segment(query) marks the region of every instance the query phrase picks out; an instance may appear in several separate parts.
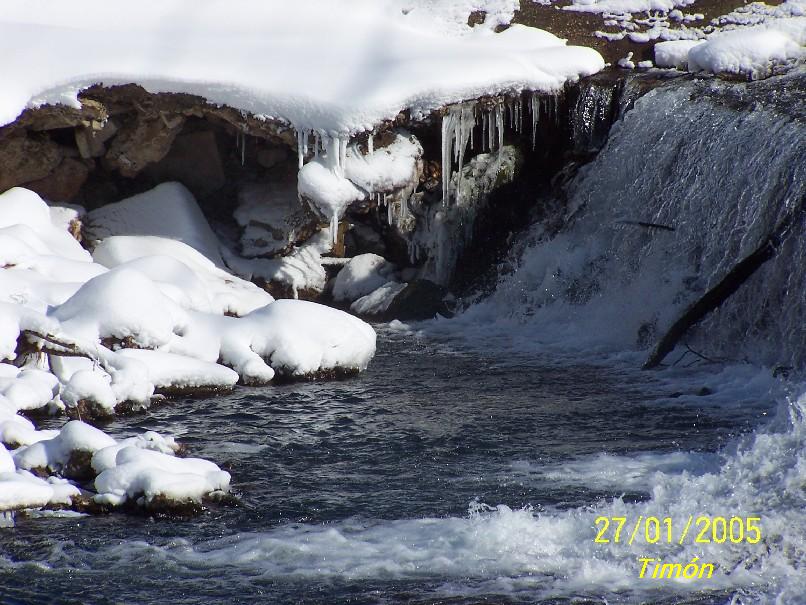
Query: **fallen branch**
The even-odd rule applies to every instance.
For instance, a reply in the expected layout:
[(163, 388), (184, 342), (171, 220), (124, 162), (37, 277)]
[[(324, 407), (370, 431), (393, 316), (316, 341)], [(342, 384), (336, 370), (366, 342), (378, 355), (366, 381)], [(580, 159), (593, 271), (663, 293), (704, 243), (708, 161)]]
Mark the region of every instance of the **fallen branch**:
[(673, 232), (677, 230), (673, 227), (661, 224), (654, 223), (641, 221), (627, 220), (621, 220), (616, 223), (621, 224), (639, 226), (650, 229), (655, 229), (669, 231)]
[(690, 306), (670, 328), (656, 346), (643, 366), (644, 369), (656, 368), (673, 349), (690, 328), (703, 319), (707, 314), (716, 309), (742, 286), (762, 265), (774, 257), (782, 245), (791, 234), (801, 217), (806, 211), (806, 197), (778, 223), (770, 234), (763, 241), (756, 250), (736, 264), (732, 270), (716, 285)]

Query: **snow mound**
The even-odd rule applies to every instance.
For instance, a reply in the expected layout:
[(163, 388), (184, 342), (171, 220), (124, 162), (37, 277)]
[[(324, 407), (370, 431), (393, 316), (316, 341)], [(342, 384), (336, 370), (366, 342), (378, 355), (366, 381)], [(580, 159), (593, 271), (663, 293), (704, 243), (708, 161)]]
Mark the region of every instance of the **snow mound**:
[(658, 67), (686, 69), (688, 65), (689, 50), (705, 42), (701, 40), (676, 40), (657, 43), (654, 48), (655, 62)]
[[(0, 81), (5, 82), (0, 108), (0, 126), (13, 121), (24, 108), (49, 103), (77, 104), (77, 92), (93, 84), (138, 83), (151, 92), (178, 92), (201, 95), (210, 102), (284, 120), (301, 131), (314, 129), (343, 135), (367, 130), (407, 108), (417, 114), (466, 99), (524, 89), (556, 92), (567, 82), (603, 69), (603, 59), (592, 49), (566, 46), (564, 41), (539, 30), (516, 25), (494, 34), (493, 23), (507, 20), (513, 9), (513, 1), (499, 2), (485, 27), (472, 29), (460, 25), (461, 32), (446, 27), (458, 10), (433, 2), (402, 2), (398, 0), (354, 0), (348, 9), (329, 0), (239, 0), (234, 3), (206, 3), (203, 7), (191, 0), (167, 0), (147, 5), (120, 0), (84, 0), (58, 4), (44, 0), (5, 0), (0, 11), (0, 55), (13, 58), (0, 64)], [(429, 19), (434, 12), (448, 13), (448, 18)]]
[(157, 389), (163, 390), (226, 389), (233, 387), (239, 380), (238, 374), (231, 369), (212, 362), (204, 361), (174, 354), (158, 351), (130, 349), (122, 349), (119, 354), (138, 361), (145, 365), (148, 369), (149, 379)]
[[(65, 480), (54, 477), (46, 479), (39, 478), (29, 472), (8, 470), (4, 472), (0, 471), (0, 512), (31, 508), (38, 508), (50, 505), (70, 505), (73, 497), (80, 495), (80, 489)], [(2, 459), (5, 448), (0, 444), (0, 469), (3, 465)]]
[(333, 289), (333, 298), (337, 301), (354, 301), (372, 292), (389, 281), (389, 277), (394, 271), (394, 266), (385, 259), (377, 254), (368, 253), (353, 257), (339, 272), (335, 279)]
[(58, 392), (58, 379), (50, 373), (34, 368), (27, 368), (20, 370), (7, 364), (0, 364), (0, 402), (4, 402), (15, 411), (40, 409), (50, 402)]
[(764, 26), (744, 28), (715, 35), (704, 42), (690, 49), (688, 55), (688, 70), (693, 71), (706, 71), (717, 74), (721, 73), (740, 74), (753, 78), (767, 77), (775, 65), (806, 57), (806, 17), (792, 18), (785, 28), (781, 22), (775, 27)]
[(128, 446), (117, 451), (115, 458), (115, 466), (102, 471), (94, 481), (98, 494), (95, 498), (97, 502), (115, 505), (123, 504), (127, 499), (138, 500), (143, 497), (142, 504), (149, 505), (156, 497), (162, 497), (176, 503), (187, 501), (201, 502), (202, 498), (214, 492), (225, 492), (229, 489), (230, 475), (211, 462), (202, 459), (190, 458), (179, 458), (162, 452)]
[(272, 302), (273, 297), (254, 284), (237, 277), (219, 268), (211, 261), (195, 249), (180, 241), (154, 236), (114, 236), (105, 239), (98, 244), (93, 252), (94, 261), (109, 268), (124, 267), (138, 271), (153, 281), (165, 295), (182, 308), (217, 314), (243, 315)]
[(61, 430), (58, 435), (51, 439), (40, 441), (19, 449), (14, 454), (14, 460), (17, 468), (25, 470), (40, 469), (47, 469), (52, 472), (62, 472), (76, 453), (83, 452), (91, 455), (97, 451), (115, 444), (115, 440), (102, 431), (81, 421), (70, 421)]
[(181, 183), (168, 182), (161, 184), (150, 190), (115, 203), (109, 204), (92, 211), (87, 216), (86, 233), (89, 241), (94, 244), (107, 237), (118, 235), (138, 235), (157, 236), (185, 243), (196, 250), (218, 267), (223, 267), (218, 240), (198, 206), (194, 197)]
[(63, 330), (82, 339), (94, 342), (109, 338), (128, 341), (142, 348), (155, 348), (167, 344), (175, 334), (183, 330), (188, 320), (186, 313), (175, 303), (163, 294), (153, 282), (140, 272), (126, 267), (118, 267), (96, 277), (86, 283), (66, 302), (52, 310), (51, 316), (60, 321)]

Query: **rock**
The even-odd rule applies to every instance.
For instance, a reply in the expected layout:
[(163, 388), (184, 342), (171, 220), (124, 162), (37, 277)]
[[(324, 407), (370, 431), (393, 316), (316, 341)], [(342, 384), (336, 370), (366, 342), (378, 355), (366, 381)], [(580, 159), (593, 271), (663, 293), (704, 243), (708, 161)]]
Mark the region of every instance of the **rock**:
[(352, 302), (372, 292), (390, 281), (395, 271), (395, 266), (379, 255), (368, 253), (359, 255), (351, 259), (341, 270), (335, 278), (332, 295), (334, 300), (338, 302)]
[(407, 284), (395, 281), (390, 281), (372, 292), (358, 299), (351, 304), (350, 311), (362, 317), (373, 318), (385, 316), (389, 307), (394, 300), (407, 286)]
[(117, 133), (119, 129), (115, 122), (110, 119), (104, 122), (92, 121), (87, 125), (82, 125), (76, 128), (74, 133), (76, 145), (82, 158), (88, 159), (101, 157), (106, 153), (105, 143)]
[(401, 291), (397, 294), (388, 306), (383, 319), (418, 320), (431, 319), (438, 313), (447, 317), (452, 315), (445, 302), (447, 292), (445, 288), (429, 280), (417, 280), (410, 283)]
[(227, 183), (215, 135), (212, 131), (197, 131), (177, 136), (165, 157), (145, 169), (145, 173), (156, 182), (177, 181), (185, 185), (197, 198), (206, 196), (222, 188)]
[(289, 160), (290, 155), (285, 147), (272, 147), (260, 149), (257, 154), (257, 163), (265, 168), (270, 169)]
[(416, 280), (407, 284), (394, 281), (390, 281), (368, 294), (356, 300), (350, 307), (350, 311), (365, 319), (373, 321), (389, 321), (394, 319), (405, 320), (418, 320), (431, 319), (437, 314), (448, 316), (452, 315), (445, 302), (447, 291), (442, 287), (428, 280)]
[[(422, 198), (412, 197), (409, 203), (413, 208), (413, 213), (418, 216), (417, 227), (410, 236), (409, 242), (415, 253), (415, 257), (425, 259), (421, 276), (436, 283), (446, 285), (451, 281), (458, 261), (465, 249), (472, 244), (476, 220), (488, 208), (491, 194), (498, 188), (513, 181), (523, 163), (522, 153), (515, 146), (506, 145), (500, 151), (475, 155), (463, 168), (461, 181), (455, 172), (451, 176), (452, 191), (458, 191), (448, 206), (440, 204), (425, 205)], [(407, 246), (403, 249), (407, 252), (412, 248)]]
[(64, 202), (72, 200), (79, 192), (82, 186), (86, 181), (90, 172), (91, 160), (89, 164), (80, 160), (67, 157), (49, 175), (41, 179), (25, 183), (25, 187), (34, 191), (46, 200), (54, 202)]
[(15, 186), (45, 178), (60, 164), (64, 155), (63, 149), (46, 136), (33, 135), (35, 136), (17, 136), (0, 139), (0, 193)]
[(114, 139), (104, 158), (107, 169), (116, 170), (124, 177), (134, 177), (148, 165), (162, 160), (169, 151), (185, 120), (184, 116), (178, 115), (168, 115), (161, 113), (156, 117), (145, 118), (138, 115), (134, 122), (124, 125)]
[(239, 204), (234, 213), (234, 218), (243, 229), (240, 240), (243, 257), (267, 257), (288, 253), (294, 245), (309, 239), (318, 228), (318, 220), (299, 200), (295, 183), (254, 183), (242, 186), (238, 196)]
[(362, 223), (355, 222), (351, 225), (345, 236), (345, 256), (355, 256), (362, 253), (373, 253), (382, 256), (386, 256), (386, 245), (381, 235), (371, 227)]

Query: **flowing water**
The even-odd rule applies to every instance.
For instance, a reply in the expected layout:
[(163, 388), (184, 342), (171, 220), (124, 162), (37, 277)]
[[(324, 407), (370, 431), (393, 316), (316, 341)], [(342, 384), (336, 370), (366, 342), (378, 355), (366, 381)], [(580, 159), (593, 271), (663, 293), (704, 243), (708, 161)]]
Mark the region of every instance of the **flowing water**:
[[(502, 277), (496, 292), (454, 319), (407, 327), (395, 322), (380, 329), (379, 351), (368, 371), (353, 380), (237, 390), (227, 397), (175, 402), (107, 427), (115, 435), (148, 429), (168, 432), (231, 471), (239, 506), (217, 506), (189, 521), (110, 516), (19, 519), (16, 528), (0, 534), (0, 602), (85, 603), (410, 603), (806, 603), (806, 458), (804, 454), (806, 387), (801, 380), (806, 344), (803, 228), (729, 301), (706, 321), (660, 372), (639, 371), (647, 349), (684, 307), (713, 285), (803, 198), (805, 164), (803, 116), (797, 113), (803, 75), (768, 84), (677, 83), (644, 96), (620, 121), (599, 156), (569, 186), (569, 228), (550, 239), (537, 224), (512, 251), (519, 270)], [(689, 516), (760, 518), (761, 539), (703, 543), (677, 539)], [(671, 518), (674, 540), (596, 543), (597, 517)], [(714, 563), (712, 578), (640, 579), (641, 556), (673, 563)], [(675, 230), (640, 229), (628, 221), (661, 223)]]

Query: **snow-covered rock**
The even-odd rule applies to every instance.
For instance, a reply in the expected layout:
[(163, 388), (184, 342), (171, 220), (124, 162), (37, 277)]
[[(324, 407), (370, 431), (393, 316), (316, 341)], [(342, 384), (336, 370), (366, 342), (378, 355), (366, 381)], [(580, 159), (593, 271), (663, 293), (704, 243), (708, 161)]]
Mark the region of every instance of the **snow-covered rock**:
[(764, 26), (740, 29), (717, 34), (702, 43), (691, 48), (688, 54), (688, 70), (693, 71), (707, 71), (713, 73), (741, 74), (753, 78), (768, 76), (775, 65), (806, 57), (806, 16), (791, 19), (785, 26), (782, 22), (776, 27)]
[(268, 183), (254, 183), (243, 186), (238, 195), (238, 206), (233, 215), (236, 221), (243, 229), (240, 240), (242, 255), (246, 257), (266, 256), (270, 257), (288, 251), (292, 245), (308, 239), (318, 227), (318, 220), (300, 203), (297, 187), (286, 184)]
[(395, 270), (394, 266), (382, 257), (368, 252), (352, 258), (339, 272), (334, 281), (332, 296), (334, 300), (341, 302), (352, 302), (372, 292), (389, 281)]
[(175, 334), (180, 332), (187, 326), (188, 317), (185, 311), (163, 294), (153, 281), (139, 271), (126, 267), (118, 267), (89, 280), (71, 298), (52, 310), (50, 316), (60, 321), (63, 330), (82, 339), (95, 342), (107, 339), (126, 341), (143, 348), (154, 348), (167, 344)]
[(655, 62), (657, 66), (662, 67), (682, 69), (687, 69), (688, 65), (688, 56), (691, 49), (699, 45), (705, 43), (701, 40), (675, 40), (673, 41), (666, 41), (657, 43), (654, 48)]
[(216, 492), (225, 492), (229, 489), (230, 475), (214, 464), (206, 460), (193, 458), (180, 458), (158, 451), (128, 446), (121, 449), (116, 453), (114, 466), (104, 470), (95, 478), (95, 486), (98, 493), (95, 497), (96, 502), (113, 505), (120, 505), (129, 500), (136, 500), (142, 499), (141, 503), (147, 506), (160, 497), (173, 504), (180, 504), (187, 501), (200, 502), (202, 498)]
[(58, 435), (48, 440), (39, 441), (28, 446), (18, 449), (14, 454), (14, 460), (17, 468), (25, 470), (40, 469), (47, 469), (53, 473), (60, 473), (78, 470), (83, 471), (87, 469), (67, 469), (68, 465), (76, 464), (75, 455), (80, 454), (85, 454), (87, 459), (84, 464), (88, 465), (92, 455), (97, 451), (115, 444), (115, 440), (102, 431), (81, 421), (70, 421), (61, 430)]
[(394, 281), (390, 281), (368, 294), (357, 299), (351, 304), (350, 309), (353, 313), (364, 316), (381, 316), (386, 313), (396, 296), (406, 289), (407, 284)]
[(214, 389), (228, 389), (234, 386), (239, 380), (238, 374), (231, 369), (215, 363), (166, 352), (149, 350), (123, 349), (118, 354), (136, 360), (147, 366), (149, 379), (154, 385), (156, 389), (162, 392), (192, 391)]

